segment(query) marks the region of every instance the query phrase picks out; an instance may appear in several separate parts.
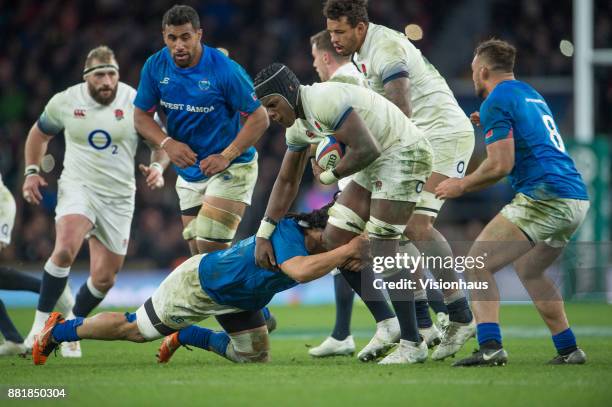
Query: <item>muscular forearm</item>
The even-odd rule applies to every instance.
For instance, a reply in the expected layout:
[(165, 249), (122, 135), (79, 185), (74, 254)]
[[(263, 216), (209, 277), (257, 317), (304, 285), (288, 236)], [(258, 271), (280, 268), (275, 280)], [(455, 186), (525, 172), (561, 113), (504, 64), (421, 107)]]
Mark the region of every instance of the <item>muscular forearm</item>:
[(483, 189), (496, 183), (507, 175), (507, 171), (496, 164), (489, 159), (485, 159), (477, 169), (471, 174), (462, 179), (462, 187), (465, 192), (471, 192)]
[(335, 169), (338, 175), (345, 177), (353, 174), (365, 168), (377, 159), (381, 155), (379, 147), (375, 145), (364, 149), (362, 145), (357, 148), (348, 148), (346, 154), (339, 162)]
[(154, 121), (153, 115), (143, 111), (135, 107), (134, 114), (134, 123), (136, 131), (144, 138), (155, 146), (159, 146), (162, 141), (168, 136), (164, 133), (158, 123)]
[(40, 130), (36, 124), (34, 124), (27, 137), (25, 145), (25, 165), (40, 165), (42, 159), (47, 150), (48, 144), (52, 136), (47, 135)]
[(280, 265), (281, 270), (298, 282), (303, 283), (317, 279), (325, 275), (335, 268), (341, 266), (350, 259), (350, 250), (348, 245), (343, 245), (333, 250), (319, 254), (306, 256), (296, 257)]
[(283, 160), (279, 174), (274, 184), (268, 203), (266, 210), (266, 216), (278, 221), (286, 214), (297, 195), (306, 164), (308, 160), (308, 149), (301, 152), (293, 152), (287, 151)]
[(259, 107), (249, 116), (244, 125), (237, 135), (233, 143), (239, 150), (241, 152), (243, 152), (250, 147), (256, 144), (270, 124), (269, 123), (268, 115), (263, 107)]
[(162, 149), (158, 147), (155, 146), (151, 147), (150, 163), (152, 163), (156, 162), (160, 164), (164, 170), (169, 166), (170, 160), (166, 152)]

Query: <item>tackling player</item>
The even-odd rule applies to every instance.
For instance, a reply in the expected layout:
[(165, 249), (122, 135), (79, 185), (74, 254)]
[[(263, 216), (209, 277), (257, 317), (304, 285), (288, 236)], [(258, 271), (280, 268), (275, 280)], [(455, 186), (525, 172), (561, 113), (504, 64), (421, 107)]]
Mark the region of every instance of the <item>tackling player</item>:
[[(386, 27), (368, 22), (367, 0), (326, 0), (323, 11), (335, 49), (340, 55), (352, 56), (352, 60), (367, 79), (371, 88), (395, 104), (424, 132), (434, 151), (433, 173), (425, 185), (419, 201), (406, 227), (405, 234), (421, 252), (428, 256), (446, 258), (452, 255), (452, 251), (444, 236), (434, 228), (434, 222), (444, 202), (434, 196), (435, 187), (444, 179), (463, 176), (474, 148), (474, 132), (467, 117), (458, 104), (445, 80), (412, 43), (402, 34)], [(466, 341), (474, 335), (475, 327), (465, 294), (460, 290), (444, 290), (450, 322), (444, 333), (441, 343), (432, 354), (432, 359), (442, 359), (457, 352)], [(457, 282), (457, 276), (453, 269), (433, 269), (432, 273), (443, 280)], [(417, 312), (420, 318), (428, 318), (428, 310), (426, 301), (419, 301)], [(422, 291), (417, 298), (426, 300), (426, 293)]]
[[(54, 136), (63, 131), (66, 143), (64, 166), (58, 185), (58, 201), (56, 209), (56, 236), (54, 250), (44, 267), (41, 290), (34, 323), (26, 341), (26, 346), (31, 349), (34, 333), (40, 331), (65, 287), (71, 267), (85, 238), (89, 238), (90, 276), (78, 292), (73, 312), (76, 316), (85, 317), (100, 303), (114, 284), (116, 275), (122, 266), (128, 246), (135, 194), (134, 160), (139, 139), (132, 120), (133, 102), (136, 92), (133, 88), (119, 81), (119, 67), (112, 50), (104, 45), (90, 51), (86, 59), (83, 74), (84, 81), (57, 94), (49, 101), (39, 119), (31, 128), (25, 144), (25, 180), (23, 186), (23, 197), (28, 203), (36, 205), (42, 201), (41, 188), (48, 185), (40, 174), (40, 164), (48, 144)], [(151, 165), (139, 165), (150, 189), (160, 188), (164, 185), (163, 172), (168, 163), (167, 155), (160, 149), (151, 147)], [(61, 348), (65, 356), (80, 357), (81, 351), (77, 344)]]
[(529, 85), (516, 79), (513, 73), (516, 51), (512, 45), (500, 40), (489, 40), (478, 45), (472, 64), (473, 79), (477, 95), (485, 99), (478, 113), (473, 113), (472, 120), (483, 127), (488, 158), (470, 175), (462, 179), (452, 178), (441, 183), (436, 189), (436, 195), (444, 199), (458, 197), (464, 193), (483, 189), (508, 176), (517, 195), (483, 230), (472, 247), (468, 256), (480, 256), (488, 252), (484, 269), (466, 269), (466, 275), (474, 280), (488, 282), (490, 291), (472, 290), (472, 305), (477, 324), (477, 334), (480, 347), (471, 357), (456, 362), (453, 366), (502, 365), (507, 362), (507, 353), (502, 347), (502, 339), (499, 324), (499, 295), (493, 274), (513, 262), (517, 273), (550, 331), (558, 354), (550, 363), (555, 364), (581, 364), (586, 362), (586, 355), (577, 345), (565, 313), (563, 300), (554, 284), (544, 273), (559, 255), (583, 220), (590, 206), (586, 188), (567, 151), (545, 99)]
[[(276, 293), (323, 276), (336, 267), (352, 261), (355, 270), (369, 259), (369, 241), (362, 235), (357, 235), (348, 243), (326, 253), (322, 238), (327, 219), (328, 206), (307, 214), (289, 215), (281, 220), (270, 238), (278, 259), (280, 270), (271, 271), (257, 266), (254, 258), (255, 236), (242, 240), (231, 248), (204, 255), (195, 255), (169, 274), (152, 296), (134, 313), (105, 312), (88, 319), (78, 318), (66, 321), (57, 313), (53, 313), (38, 337), (33, 350), (34, 364), (44, 364), (48, 356), (61, 342), (84, 339), (125, 340), (136, 342), (152, 341), (166, 335), (158, 356), (158, 361), (164, 364), (181, 345), (191, 345), (212, 351), (234, 362), (267, 362), (269, 358), (269, 345), (268, 332), (261, 310)], [(216, 332), (192, 325), (215, 314), (226, 332)]]
[[(267, 268), (274, 265), (274, 254), (269, 240), (278, 220), (284, 216), (297, 195), (300, 183), (309, 155), (310, 145), (319, 142), (321, 134), (331, 134), (346, 145), (346, 153), (334, 169), (314, 173), (318, 180), (324, 184), (332, 184), (345, 177), (356, 174), (330, 210), (329, 223), (325, 231), (325, 241), (329, 249), (347, 242), (357, 234), (367, 231), (372, 239), (374, 256), (395, 256), (405, 224), (431, 171), (432, 152), (429, 144), (419, 129), (394, 105), (373, 91), (362, 87), (330, 81), (302, 87), (295, 75), (283, 64), (273, 64), (260, 72), (255, 79), (256, 91), (272, 119), (288, 129), (298, 119), (311, 133), (286, 134), (287, 150), (269, 200), (264, 218), (257, 233), (256, 260)], [(379, 363), (422, 363), (427, 357), (427, 346), (418, 333), (412, 293), (401, 290), (390, 290), (389, 295), (393, 304), (401, 330), (400, 346)], [(369, 300), (368, 308), (374, 305), (373, 300), (388, 307), (380, 291), (374, 288), (372, 270), (367, 268), (359, 274), (350, 273), (341, 268), (343, 275), (361, 297)], [(363, 360), (372, 360), (386, 352), (398, 337), (390, 333), (382, 338), (378, 328), (376, 335), (358, 356)], [(396, 282), (410, 277), (407, 270), (391, 267), (385, 281)]]
[[(184, 228), (183, 236), (188, 241), (192, 254), (208, 252), (225, 248), (231, 244), (246, 207), (250, 203), (257, 176), (257, 152), (253, 146), (268, 127), (268, 117), (255, 95), (251, 80), (242, 67), (215, 48), (202, 44), (202, 30), (197, 12), (189, 6), (175, 5), (165, 13), (162, 22), (162, 30), (165, 47), (150, 57), (143, 66), (135, 104), (134, 119), (137, 130), (144, 137), (167, 152), (178, 174), (176, 187)], [(155, 110), (162, 110), (167, 120), (167, 135), (153, 119)], [(248, 116), (242, 128), (240, 122), (241, 113)]]

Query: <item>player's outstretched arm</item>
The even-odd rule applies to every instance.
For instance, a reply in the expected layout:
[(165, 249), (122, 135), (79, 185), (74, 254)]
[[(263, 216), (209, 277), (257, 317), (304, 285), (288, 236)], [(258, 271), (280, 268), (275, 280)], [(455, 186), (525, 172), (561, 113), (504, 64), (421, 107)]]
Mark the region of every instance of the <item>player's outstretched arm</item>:
[(189, 167), (197, 162), (197, 155), (192, 151), (190, 147), (185, 144), (175, 140), (162, 131), (161, 127), (154, 119), (154, 112), (146, 112), (135, 106), (134, 111), (134, 123), (136, 130), (143, 138), (151, 143), (164, 149), (172, 162), (181, 168)]
[(230, 165), (233, 160), (239, 156), (250, 147), (256, 144), (270, 124), (266, 109), (261, 106), (249, 115), (243, 126), (232, 143), (221, 153), (208, 156), (201, 161), (200, 167), (203, 173), (207, 176), (211, 176), (224, 170)]
[[(370, 248), (368, 238), (364, 235), (357, 235), (348, 243), (328, 252), (305, 256), (296, 256), (284, 262), (280, 265), (280, 269), (286, 274), (296, 281), (302, 283), (308, 282), (319, 278), (328, 273), (335, 268), (342, 266), (350, 260), (358, 260), (357, 264), (363, 265), (369, 260)], [(360, 271), (356, 269), (351, 271)]]
[(400, 108), (405, 115), (410, 118), (412, 117), (412, 113), (410, 95), (410, 82), (408, 78), (404, 77), (401, 77), (387, 82), (384, 86), (385, 95), (387, 99)]
[[(362, 118), (353, 110), (349, 114), (335, 134), (336, 138), (347, 146), (346, 153), (338, 163), (334, 170), (336, 176), (345, 177), (355, 173), (361, 170), (369, 165), (379, 157), (381, 153), (381, 147), (377, 141), (370, 132)], [(330, 184), (337, 180), (328, 183), (325, 177), (318, 179), (325, 184)]]
[(446, 199), (458, 197), (465, 193), (483, 189), (496, 183), (510, 173), (514, 166), (515, 157), (514, 148), (514, 142), (513, 138), (506, 138), (487, 145), (487, 157), (474, 172), (462, 179), (454, 178), (449, 178), (438, 185), (435, 192), (437, 197), (441, 199)]
[(42, 199), (40, 188), (46, 186), (47, 184), (40, 174), (40, 164), (45, 153), (46, 153), (49, 141), (54, 137), (43, 132), (36, 122), (30, 130), (27, 137), (25, 145), (25, 178), (22, 190), (24, 199), (29, 203), (35, 204), (39, 204)]
[(276, 265), (273, 250), (269, 239), (273, 232), (276, 224), (288, 211), (298, 193), (301, 181), (309, 155), (309, 149), (305, 149), (299, 152), (287, 150), (284, 157), (279, 174), (274, 184), (267, 206), (264, 219), (257, 233), (255, 253), (255, 259), (258, 266), (268, 269), (273, 269)]

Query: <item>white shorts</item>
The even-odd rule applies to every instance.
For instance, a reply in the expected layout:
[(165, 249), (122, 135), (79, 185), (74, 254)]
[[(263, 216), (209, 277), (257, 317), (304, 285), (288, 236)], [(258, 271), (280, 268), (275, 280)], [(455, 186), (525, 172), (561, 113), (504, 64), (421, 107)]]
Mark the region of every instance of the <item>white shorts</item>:
[(433, 154), (430, 144), (425, 138), (411, 145), (394, 147), (383, 152), (381, 156), (367, 167), (354, 175), (353, 181), (372, 193), (370, 198), (375, 199), (410, 202), (418, 202), (425, 183), (432, 171)]
[[(465, 174), (474, 149), (474, 131), (450, 134), (429, 136), (428, 138), (434, 152), (434, 156), (432, 172), (441, 174), (451, 178), (463, 178)], [(436, 218), (444, 203), (444, 200), (436, 198), (434, 194), (425, 190), (421, 195), (421, 197), (415, 208), (414, 214), (426, 215)]]
[(5, 246), (9, 245), (11, 241), (11, 236), (14, 225), (16, 210), (16, 206), (15, 201), (11, 193), (5, 185), (0, 181), (0, 243)]
[(136, 320), (140, 333), (148, 340), (153, 340), (199, 322), (211, 316), (244, 311), (231, 306), (216, 304), (201, 287), (198, 270), (201, 259), (206, 254), (201, 254), (191, 257), (170, 273), (153, 294), (151, 298), (136, 311)]
[(182, 211), (202, 205), (204, 196), (212, 196), (240, 202), (250, 205), (254, 188), (257, 180), (258, 171), (257, 154), (252, 161), (246, 163), (234, 164), (230, 165), (227, 169), (211, 177), (201, 181), (191, 182), (184, 180), (181, 176), (177, 176), (176, 189), (179, 199), (179, 206)]
[(91, 221), (94, 226), (88, 236), (95, 236), (109, 251), (125, 256), (128, 247), (132, 218), (134, 210), (134, 197), (111, 197), (100, 195), (87, 186), (60, 180), (58, 184), (58, 201), (56, 209), (56, 221), (65, 215), (76, 214), (84, 216)]

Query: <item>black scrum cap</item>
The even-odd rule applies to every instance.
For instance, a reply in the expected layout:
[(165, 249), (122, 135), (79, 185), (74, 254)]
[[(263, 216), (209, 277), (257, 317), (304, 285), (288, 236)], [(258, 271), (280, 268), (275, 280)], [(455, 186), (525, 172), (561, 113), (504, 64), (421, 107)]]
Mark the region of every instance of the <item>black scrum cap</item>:
[(284, 98), (295, 111), (296, 108), (300, 83), (295, 74), (285, 65), (278, 63), (274, 63), (265, 68), (258, 73), (254, 80), (254, 85), (257, 97), (261, 99), (267, 96), (278, 95)]

